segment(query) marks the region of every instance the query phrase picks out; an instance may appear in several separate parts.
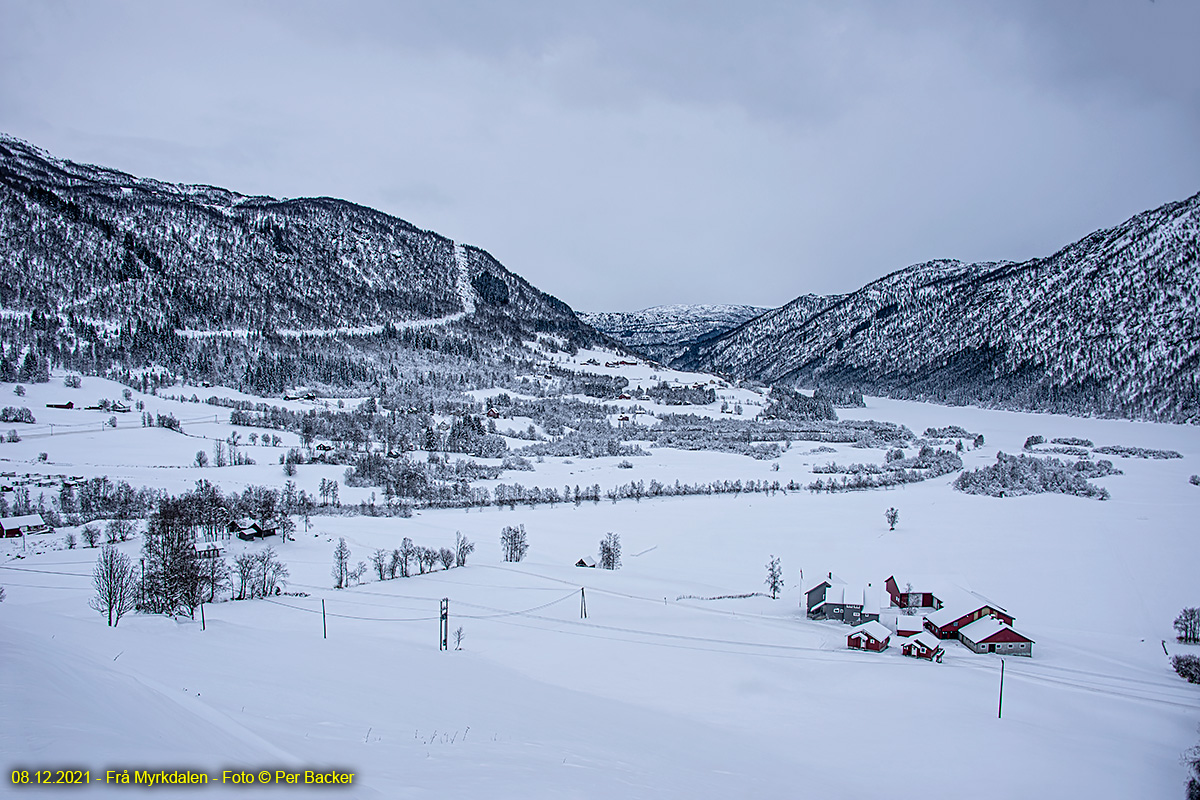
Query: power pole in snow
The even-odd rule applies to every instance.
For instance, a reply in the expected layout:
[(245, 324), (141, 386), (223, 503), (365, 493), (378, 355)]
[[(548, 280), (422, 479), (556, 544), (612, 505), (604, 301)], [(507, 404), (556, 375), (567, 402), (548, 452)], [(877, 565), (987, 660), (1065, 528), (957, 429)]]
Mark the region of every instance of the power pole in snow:
[(323, 639), (327, 639), (327, 628), (325, 606), (325, 601), (323, 598), (321, 602), (322, 612), (323, 634)]
[(1004, 679), (1004, 659), (1001, 657), (1001, 663), (1000, 684), (999, 691), (998, 714), (998, 719), (1002, 718), (1003, 687)]
[(587, 619), (588, 615), (587, 613), (586, 602), (585, 589), (581, 586), (581, 619)]
[(439, 628), (439, 650), (448, 650), (448, 598), (443, 598), (440, 603)]

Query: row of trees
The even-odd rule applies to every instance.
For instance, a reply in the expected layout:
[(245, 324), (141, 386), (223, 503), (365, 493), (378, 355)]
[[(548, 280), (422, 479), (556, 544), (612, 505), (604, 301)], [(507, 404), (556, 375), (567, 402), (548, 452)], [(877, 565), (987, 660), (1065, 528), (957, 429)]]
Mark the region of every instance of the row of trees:
[[(414, 566), (420, 575), (432, 571), (439, 562), (444, 570), (466, 566), (468, 558), (476, 546), (460, 532), (456, 532), (455, 548), (435, 548), (415, 545), (410, 537), (403, 538), (400, 547), (391, 550), (377, 549), (371, 554), (371, 565), (379, 581), (410, 577)], [(350, 567), (351, 551), (344, 538), (339, 538), (334, 554), (334, 561), (331, 571), (335, 589), (341, 589), (359, 583), (368, 571), (367, 562), (359, 561), (355, 567)]]

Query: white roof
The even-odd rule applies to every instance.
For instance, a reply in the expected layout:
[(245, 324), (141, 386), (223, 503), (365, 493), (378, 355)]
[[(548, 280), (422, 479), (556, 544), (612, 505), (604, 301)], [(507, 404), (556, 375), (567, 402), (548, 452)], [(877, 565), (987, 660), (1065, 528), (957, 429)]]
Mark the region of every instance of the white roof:
[(919, 643), (926, 648), (930, 650), (936, 650), (941, 646), (939, 640), (931, 633), (924, 631), (913, 636), (907, 639), (904, 643)]
[(886, 641), (890, 637), (892, 633), (888, 628), (878, 621), (871, 621), (862, 624), (850, 629), (847, 635), (853, 635), (857, 633), (865, 633), (880, 642)]
[(989, 616), (975, 621), (961, 628), (958, 634), (963, 638), (972, 642), (977, 643), (984, 641), (1002, 631), (1007, 630), (1017, 633), (1012, 627), (1004, 623), (997, 618)]
[(806, 577), (803, 583), (803, 593), (807, 593), (824, 582), (834, 585), (842, 585), (846, 583), (835, 574), (828, 572), (814, 574), (812, 577)]
[(33, 526), (41, 526), (45, 524), (40, 514), (31, 514), (0, 519), (0, 526), (6, 529)]
[(924, 628), (922, 618), (914, 615), (908, 615), (900, 614), (897, 620), (897, 629), (900, 631), (922, 631)]
[(964, 590), (945, 600), (945, 605), (940, 609), (924, 617), (937, 627), (941, 627), (986, 606), (1002, 612), (1008, 613), (1004, 608), (975, 592)]
[(584, 556), (576, 562), (577, 564), (581, 562), (587, 566), (592, 567), (596, 566), (596, 560), (589, 556)]

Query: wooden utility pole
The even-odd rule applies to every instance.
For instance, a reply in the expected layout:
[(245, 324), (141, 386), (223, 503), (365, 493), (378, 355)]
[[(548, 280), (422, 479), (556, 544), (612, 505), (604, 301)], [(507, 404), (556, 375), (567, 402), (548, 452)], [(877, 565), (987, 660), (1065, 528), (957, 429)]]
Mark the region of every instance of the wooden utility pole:
[(1002, 718), (1003, 689), (1004, 681), (1004, 659), (1001, 657), (1001, 667), (999, 691), (998, 714), (998, 719)]
[(439, 650), (448, 650), (448, 598), (443, 598), (440, 603), (439, 626)]
[(200, 608), (202, 623), (202, 631), (206, 631), (205, 617), (204, 608), (204, 604), (202, 600), (200, 604)]
[(588, 615), (587, 612), (585, 590), (582, 586), (581, 589), (581, 619), (587, 619)]
[(322, 612), (323, 634), (323, 639), (327, 639), (327, 625), (326, 621), (325, 600), (323, 599), (321, 600), (322, 606)]

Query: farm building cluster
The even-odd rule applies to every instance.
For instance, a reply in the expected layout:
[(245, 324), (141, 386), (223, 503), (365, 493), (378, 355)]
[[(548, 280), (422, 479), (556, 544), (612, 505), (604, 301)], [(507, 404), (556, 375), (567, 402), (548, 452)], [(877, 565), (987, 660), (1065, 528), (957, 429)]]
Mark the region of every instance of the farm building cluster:
[[(975, 653), (997, 653), (1002, 655), (1031, 656), (1033, 640), (1014, 629), (1015, 618), (1008, 611), (980, 594), (957, 586), (913, 588), (909, 583), (902, 589), (894, 576), (887, 577), (882, 586), (847, 583), (830, 572), (811, 583), (804, 591), (807, 615), (809, 619), (835, 621), (852, 626), (847, 633), (848, 648), (880, 652), (888, 648), (894, 635), (905, 656), (940, 662), (944, 653), (943, 641), (956, 640)], [(894, 631), (880, 620), (886, 592), (888, 608), (898, 608)]]

